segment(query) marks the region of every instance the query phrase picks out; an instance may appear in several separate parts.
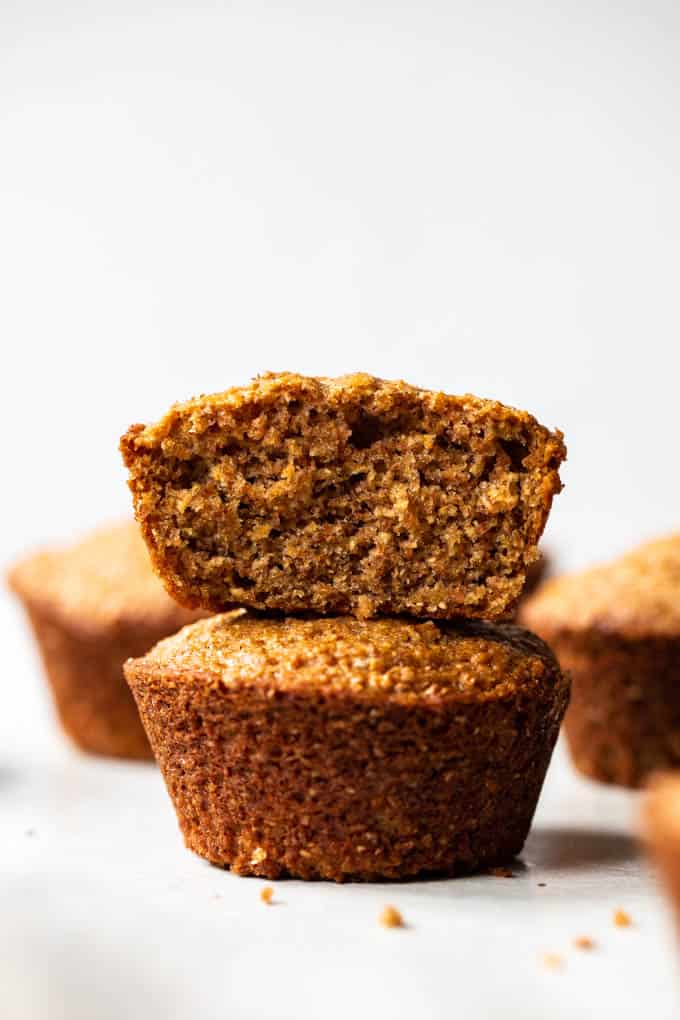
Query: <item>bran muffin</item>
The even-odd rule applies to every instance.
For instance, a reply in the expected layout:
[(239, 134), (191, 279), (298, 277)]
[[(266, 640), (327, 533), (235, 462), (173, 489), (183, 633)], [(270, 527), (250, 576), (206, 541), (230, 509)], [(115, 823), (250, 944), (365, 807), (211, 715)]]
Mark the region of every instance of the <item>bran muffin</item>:
[(544, 582), (551, 571), (551, 562), (547, 553), (543, 550), (539, 550), (538, 557), (531, 565), (527, 571), (525, 584), (521, 594), (521, 601), (533, 594), (538, 588), (540, 584)]
[(72, 547), (39, 552), (19, 562), (9, 573), (9, 585), (22, 601), (39, 647), (60, 721), (67, 734), (83, 750), (98, 754), (138, 759), (152, 759), (152, 754), (123, 673), (123, 663), (131, 656), (142, 655), (158, 641), (200, 616), (181, 608), (170, 599), (151, 569), (148, 554), (134, 521), (98, 530)]
[(676, 918), (676, 923), (680, 926), (680, 771), (655, 774), (649, 784), (648, 791), (643, 804), (643, 837), (665, 887), (671, 899)]
[(548, 431), (525, 412), (471, 396), (454, 397), (360, 374), (326, 380), (287, 373), (264, 375), (247, 386), (175, 405), (157, 425), (133, 425), (120, 441), (136, 513), (156, 569), (171, 595), (185, 606), (222, 610), (238, 606), (289, 613), (351, 614), (361, 618), (398, 614), (444, 619), (459, 616), (494, 619), (508, 613), (520, 595), (555, 495), (561, 488), (558, 469), (565, 456), (561, 433)]
[(425, 872), (454, 874), (509, 861), (522, 850), (568, 698), (568, 684), (546, 644), (517, 627), (468, 621), (441, 623), (388, 619), (362, 621), (351, 618), (265, 618), (240, 610), (194, 624), (159, 644), (143, 658), (126, 662), (125, 672), (174, 805), (187, 847), (214, 863), (239, 873), (275, 879), (285, 874), (306, 879), (399, 879)]
[(518, 601), (509, 614), (503, 618), (510, 622), (518, 620), (521, 612), (521, 608), (534, 593), (550, 574), (552, 565), (550, 559), (543, 549), (539, 549), (538, 557), (527, 570), (526, 580)]
[(611, 563), (548, 581), (521, 608), (519, 620), (546, 640), (553, 647), (563, 669), (572, 675), (573, 688), (571, 704), (565, 720), (565, 729), (573, 760), (580, 771), (595, 779), (632, 787), (640, 786), (652, 771), (680, 766), (680, 534), (649, 542)]

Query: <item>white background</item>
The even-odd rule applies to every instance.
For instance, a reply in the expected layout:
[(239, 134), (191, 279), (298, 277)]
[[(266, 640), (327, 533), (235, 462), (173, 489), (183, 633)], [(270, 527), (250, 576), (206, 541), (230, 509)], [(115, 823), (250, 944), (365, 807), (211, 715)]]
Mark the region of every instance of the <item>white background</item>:
[[(566, 434), (570, 457), (549, 529), (549, 545), (564, 566), (580, 566), (678, 524), (677, 416), (680, 237), (680, 9), (675, 2), (370, 3), (228, 4), (3, 0), (0, 4), (0, 321), (3, 457), (0, 563), (39, 542), (62, 538), (129, 510), (116, 440), (130, 422), (154, 419), (174, 400), (240, 383), (262, 370), (290, 369), (317, 374), (362, 370), (456, 392), (470, 391), (525, 407)], [(266, 915), (267, 935), (246, 920), (258, 906), (254, 885), (216, 874), (181, 852), (155, 774), (79, 760), (57, 742), (21, 616), (4, 596), (0, 601), (6, 679), (0, 719), (11, 813), (5, 883), (40, 953), (70, 924), (78, 947), (87, 915), (95, 945), (126, 945), (136, 968), (133, 983), (104, 969), (99, 985), (133, 989), (170, 969), (199, 968), (188, 998), (156, 992), (166, 1016), (200, 1016), (192, 994), (229, 1003), (231, 1017), (362, 1015), (362, 994), (375, 1015), (500, 1016), (512, 973), (524, 1018), (560, 1008), (565, 1016), (586, 1015), (588, 999), (624, 1010), (656, 993), (658, 1018), (669, 1003), (663, 930), (649, 920), (616, 984), (605, 964), (590, 957), (575, 987), (572, 971), (548, 979), (536, 967), (527, 876), (513, 884), (424, 887), (422, 914), (392, 972), (371, 922), (383, 891), (295, 887), (306, 922), (289, 907)], [(557, 768), (546, 791), (547, 818), (560, 817), (560, 782), (574, 795), (565, 825), (591, 818), (627, 829), (638, 808), (624, 795), (584, 788)], [(587, 895), (567, 882), (559, 937), (568, 939), (581, 912), (596, 908), (606, 918), (612, 896), (594, 860)], [(237, 901), (232, 939), (190, 910), (208, 886)], [(310, 977), (321, 999), (294, 1010), (281, 960)], [(208, 960), (246, 974), (232, 999), (205, 975)], [(162, 931), (185, 932), (192, 916), (198, 945), (212, 942), (202, 965), (178, 936), (163, 949)], [(645, 872), (628, 862), (631, 894), (651, 888)], [(27, 845), (20, 827), (26, 821), (53, 836)], [(179, 868), (184, 899), (163, 898)], [(338, 955), (330, 969), (318, 961), (324, 947)], [(514, 932), (500, 893), (522, 921)], [(455, 920), (459, 896), (469, 911), (461, 927)]]

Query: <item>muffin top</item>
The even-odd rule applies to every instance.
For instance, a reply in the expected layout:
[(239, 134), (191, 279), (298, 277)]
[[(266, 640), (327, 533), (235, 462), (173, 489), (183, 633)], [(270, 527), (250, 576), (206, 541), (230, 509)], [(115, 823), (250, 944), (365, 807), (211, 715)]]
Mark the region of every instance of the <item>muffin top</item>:
[(447, 623), (413, 622), (403, 619), (358, 620), (350, 617), (302, 618), (262, 618), (240, 609), (193, 624), (155, 646), (146, 656), (128, 664), (139, 677), (143, 673), (174, 681), (231, 686), (259, 686), (277, 691), (319, 690), (329, 694), (345, 693), (401, 701), (485, 700), (512, 696), (520, 687), (538, 685), (550, 689), (563, 681), (553, 654), (541, 640), (518, 627), (470, 622)]
[[(175, 403), (159, 422), (145, 426), (133, 426), (137, 441), (143, 443), (159, 438), (172, 440), (174, 445), (181, 443), (181, 437), (174, 435), (174, 429), (180, 417), (189, 417), (191, 422), (191, 435), (198, 435), (214, 427), (214, 415), (222, 411), (231, 414), (245, 409), (260, 408), (276, 402), (282, 394), (288, 399), (301, 399), (313, 394), (327, 402), (330, 408), (340, 408), (353, 400), (372, 405), (374, 410), (422, 401), (432, 410), (441, 411), (452, 404), (456, 404), (472, 412), (489, 413), (499, 422), (504, 420), (538, 426), (536, 419), (528, 412), (470, 394), (454, 396), (435, 391), (424, 390), (401, 380), (391, 381), (378, 378), (365, 373), (356, 373), (335, 377), (309, 377), (290, 372), (266, 372), (256, 378), (249, 384)], [(555, 454), (561, 462), (564, 455), (561, 432), (554, 435)]]
[(643, 544), (617, 560), (582, 572), (562, 576), (548, 581), (521, 607), (520, 618), (522, 623), (548, 637), (557, 633), (593, 631), (615, 634), (631, 639), (680, 637), (680, 532)]
[(152, 569), (148, 553), (135, 522), (127, 521), (95, 530), (79, 542), (68, 547), (48, 549), (36, 553), (18, 562), (10, 571), (8, 579), (11, 588), (23, 599), (39, 610), (47, 613), (79, 632), (86, 633), (119, 626), (179, 628), (203, 615), (180, 608), (167, 594)]

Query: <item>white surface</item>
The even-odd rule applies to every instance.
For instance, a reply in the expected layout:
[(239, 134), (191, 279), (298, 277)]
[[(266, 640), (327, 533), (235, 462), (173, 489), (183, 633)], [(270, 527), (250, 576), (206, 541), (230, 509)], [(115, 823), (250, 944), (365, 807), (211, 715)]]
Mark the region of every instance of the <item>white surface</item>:
[[(356, 370), (505, 399), (564, 429), (571, 454), (548, 534), (561, 565), (581, 565), (678, 523), (677, 406), (679, 350), (680, 162), (680, 7), (672, 0), (608, 2), (305, 2), (284, 7), (260, 2), (155, 4), (150, 0), (5, 0), (0, 5), (0, 320), (3, 457), (0, 562), (39, 542), (64, 537), (130, 509), (116, 442), (130, 422), (151, 419), (175, 399), (237, 383), (269, 367), (333, 374)], [(387, 887), (278, 886), (282, 905), (266, 910), (258, 901), (258, 885), (218, 873), (184, 852), (156, 772), (78, 758), (56, 739), (20, 616), (5, 599), (0, 601), (4, 684), (0, 729), (0, 984), (10, 1020), (48, 1016), (43, 998), (50, 984), (50, 1017), (290, 1017), (391, 1016), (427, 1017), (668, 1016), (674, 995), (672, 945), (646, 871), (629, 853), (630, 797), (575, 781), (562, 766), (551, 775), (521, 878)], [(395, 900), (413, 927), (404, 932), (383, 932), (374, 921), (384, 901)], [(615, 931), (609, 915), (620, 902), (635, 914), (635, 930)], [(565, 973), (544, 972), (537, 958), (543, 950), (565, 953)], [(568, 944), (581, 930), (599, 940), (598, 953), (578, 955)]]
[[(206, 864), (183, 848), (167, 793), (154, 766), (113, 763), (77, 755), (57, 738), (37, 673), (24, 657), (24, 635), (18, 625), (9, 640), (18, 667), (8, 676), (18, 691), (15, 717), (0, 716), (0, 894), (1, 898), (0, 973), (4, 1014), (12, 1020), (169, 1020), (277, 1018), (300, 1020), (388, 1017), (395, 1020), (511, 1017), (523, 1020), (601, 1016), (671, 1020), (677, 1003), (676, 948), (666, 907), (632, 838), (637, 826), (639, 797), (576, 780), (559, 754), (551, 771), (520, 873), (513, 879), (488, 877), (377, 885), (275, 882), (275, 903), (268, 908), (258, 900), (265, 881), (238, 878)], [(397, 905), (408, 924), (407, 930), (385, 930), (376, 918), (386, 903)], [(614, 927), (611, 914), (618, 906), (630, 911), (635, 924), (627, 930)], [(547, 952), (561, 954), (565, 968), (557, 973), (546, 968), (542, 958)], [(592, 936), (598, 945), (590, 954), (573, 948), (574, 937)], [(18, 724), (30, 722), (31, 734), (17, 735)]]

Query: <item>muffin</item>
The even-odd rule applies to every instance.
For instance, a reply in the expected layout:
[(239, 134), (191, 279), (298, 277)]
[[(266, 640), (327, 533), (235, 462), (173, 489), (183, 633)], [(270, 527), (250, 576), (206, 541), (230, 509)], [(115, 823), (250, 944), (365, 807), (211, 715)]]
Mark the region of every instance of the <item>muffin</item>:
[(643, 808), (643, 836), (672, 902), (676, 917), (676, 921), (680, 926), (680, 772), (658, 773), (652, 778)]
[(179, 607), (169, 598), (152, 571), (148, 554), (134, 522), (128, 522), (99, 530), (72, 547), (39, 552), (18, 563), (9, 573), (9, 585), (22, 601), (38, 643), (61, 724), (71, 739), (83, 750), (104, 755), (147, 760), (153, 756), (123, 673), (123, 664), (128, 657), (141, 655), (161, 639), (200, 616)]
[(157, 425), (133, 425), (120, 441), (136, 513), (156, 568), (171, 595), (184, 605), (218, 611), (239, 606), (290, 613), (351, 614), (361, 618), (397, 614), (444, 619), (459, 616), (493, 619), (506, 615), (519, 597), (560, 482), (558, 469), (565, 456), (561, 433), (548, 431), (527, 413), (472, 396), (456, 397), (362, 375), (323, 380), (286, 373), (265, 375), (247, 386), (175, 405)]
[(527, 570), (526, 581), (521, 596), (521, 601), (534, 593), (538, 588), (541, 583), (545, 580), (551, 569), (551, 562), (547, 553), (543, 550), (539, 550), (538, 557)]
[(525, 584), (517, 603), (510, 612), (502, 618), (508, 622), (517, 621), (521, 613), (521, 608), (531, 596), (545, 580), (551, 571), (551, 562), (549, 556), (543, 549), (539, 549), (538, 557), (531, 565), (528, 569)]
[(239, 610), (188, 626), (141, 658), (126, 663), (125, 672), (171, 797), (187, 847), (211, 862), (241, 874), (275, 878), (286, 875), (307, 879), (397, 879), (428, 872), (452, 875), (506, 862), (522, 851), (568, 698), (568, 684), (548, 647), (532, 634), (510, 625), (419, 622), (401, 619), (359, 620), (349, 617), (267, 619)]
[(582, 773), (598, 780), (638, 788), (652, 771), (680, 766), (680, 533), (648, 543), (610, 564), (550, 580), (520, 608), (520, 621), (547, 641), (554, 650), (564, 671), (571, 674), (573, 686), (571, 704), (564, 723), (574, 763)]

